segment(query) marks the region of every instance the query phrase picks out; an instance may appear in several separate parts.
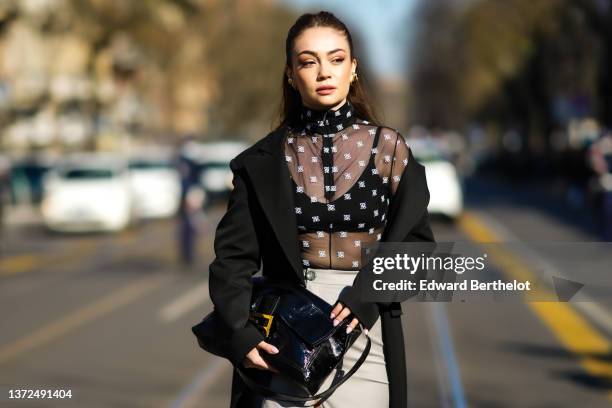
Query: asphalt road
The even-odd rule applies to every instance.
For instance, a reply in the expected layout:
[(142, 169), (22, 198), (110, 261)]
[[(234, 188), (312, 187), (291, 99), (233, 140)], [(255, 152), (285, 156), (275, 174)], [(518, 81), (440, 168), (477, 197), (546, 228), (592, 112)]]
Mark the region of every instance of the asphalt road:
[[(231, 365), (198, 349), (189, 328), (211, 310), (207, 282), (207, 267), (213, 256), (213, 234), (224, 207), (215, 207), (202, 220), (197, 265), (185, 269), (177, 263), (176, 225), (170, 220), (144, 223), (118, 235), (93, 234), (70, 236), (49, 233), (36, 227), (6, 229), (0, 249), (0, 405), (10, 407), (228, 407)], [(559, 306), (519, 302), (496, 303), (470, 302), (462, 303), (408, 302), (403, 305), (410, 407), (602, 407), (612, 405), (611, 306), (604, 303), (567, 303)], [(488, 240), (528, 240), (599, 241), (579, 214), (567, 213), (533, 193), (479, 182), (468, 187), (468, 211), (456, 224), (434, 219), (433, 228), (438, 241), (459, 241), (476, 246)], [(46, 389), (71, 390), (71, 399), (9, 399), (9, 389)], [(513, 262), (499, 262), (499, 274), (530, 273), (528, 261), (513, 258)]]

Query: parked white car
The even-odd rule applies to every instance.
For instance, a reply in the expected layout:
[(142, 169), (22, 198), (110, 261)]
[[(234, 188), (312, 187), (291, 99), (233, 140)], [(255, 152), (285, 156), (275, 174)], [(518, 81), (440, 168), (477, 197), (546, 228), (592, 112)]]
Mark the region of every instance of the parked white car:
[(127, 227), (132, 219), (132, 196), (127, 161), (116, 156), (85, 153), (70, 156), (67, 160), (59, 165), (45, 176), (44, 185), (44, 197), (41, 208), (44, 222), (49, 229), (62, 232), (109, 231), (118, 231)]
[(206, 193), (209, 199), (222, 198), (227, 196), (231, 190), (232, 186), (232, 174), (229, 163), (232, 159), (248, 147), (248, 144), (240, 141), (220, 141), (216, 142), (196, 143), (195, 142), (189, 143), (183, 147), (182, 155), (188, 158), (198, 165), (199, 169), (199, 181)]
[(430, 201), (428, 207), (429, 214), (441, 214), (451, 219), (455, 219), (461, 215), (464, 206), (463, 193), (460, 179), (454, 165), (450, 161), (445, 158), (439, 148), (430, 140), (426, 138), (424, 139), (406, 139), (417, 161), (425, 167), (428, 188), (430, 192)]
[(180, 176), (171, 159), (170, 154), (145, 152), (138, 154), (133, 154), (129, 161), (130, 179), (136, 214), (141, 218), (162, 218), (174, 216), (179, 208), (180, 198)]

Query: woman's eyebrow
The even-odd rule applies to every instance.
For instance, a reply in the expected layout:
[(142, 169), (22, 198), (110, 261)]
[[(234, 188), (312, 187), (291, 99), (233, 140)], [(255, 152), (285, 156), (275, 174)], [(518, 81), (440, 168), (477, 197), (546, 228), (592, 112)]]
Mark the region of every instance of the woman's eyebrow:
[[(318, 53), (315, 52), (310, 50), (304, 50), (298, 54), (298, 56), (304, 54), (309, 54), (314, 56), (318, 56)], [(327, 52), (328, 55), (340, 51), (346, 51), (342, 48), (338, 48)]]

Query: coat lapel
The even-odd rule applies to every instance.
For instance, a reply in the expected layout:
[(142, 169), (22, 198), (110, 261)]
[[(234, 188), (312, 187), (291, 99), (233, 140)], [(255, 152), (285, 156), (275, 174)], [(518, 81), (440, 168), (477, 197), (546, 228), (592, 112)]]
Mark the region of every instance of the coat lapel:
[(293, 211), (294, 203), (292, 188), (288, 166), (285, 161), (285, 156), (282, 143), (284, 134), (282, 130), (276, 131), (258, 147), (259, 155), (248, 156), (245, 160), (245, 166), (248, 170), (254, 189), (265, 214), (287, 258), (293, 267), (299, 279), (303, 281), (303, 270), (298, 240), (296, 215)]
[(393, 200), (391, 202), (389, 209), (389, 216), (381, 238), (382, 242), (403, 242), (408, 234), (426, 210), (429, 202), (429, 191), (427, 185), (424, 166), (417, 162), (413, 155), (411, 150), (409, 150), (408, 162), (404, 170)]
[[(297, 221), (293, 211), (294, 201), (289, 171), (286, 163), (283, 148), (284, 131), (282, 129), (274, 132), (258, 146), (259, 155), (250, 155), (245, 158), (245, 164), (257, 196), (265, 214), (283, 250), (299, 279), (303, 281), (303, 272), (297, 230)], [(402, 242), (426, 209), (429, 202), (429, 193), (426, 182), (424, 166), (418, 163), (410, 150), (407, 164), (395, 195), (389, 208), (389, 214), (386, 225), (381, 238), (382, 242)]]

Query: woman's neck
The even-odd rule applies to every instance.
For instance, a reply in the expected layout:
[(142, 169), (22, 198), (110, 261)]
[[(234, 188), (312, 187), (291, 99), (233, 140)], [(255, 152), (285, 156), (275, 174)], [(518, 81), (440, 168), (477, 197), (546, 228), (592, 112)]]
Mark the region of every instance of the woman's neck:
[(303, 127), (307, 130), (323, 134), (335, 133), (353, 124), (355, 120), (354, 110), (352, 105), (348, 99), (345, 99), (344, 103), (335, 108), (325, 109), (313, 109), (302, 106), (300, 117)]

